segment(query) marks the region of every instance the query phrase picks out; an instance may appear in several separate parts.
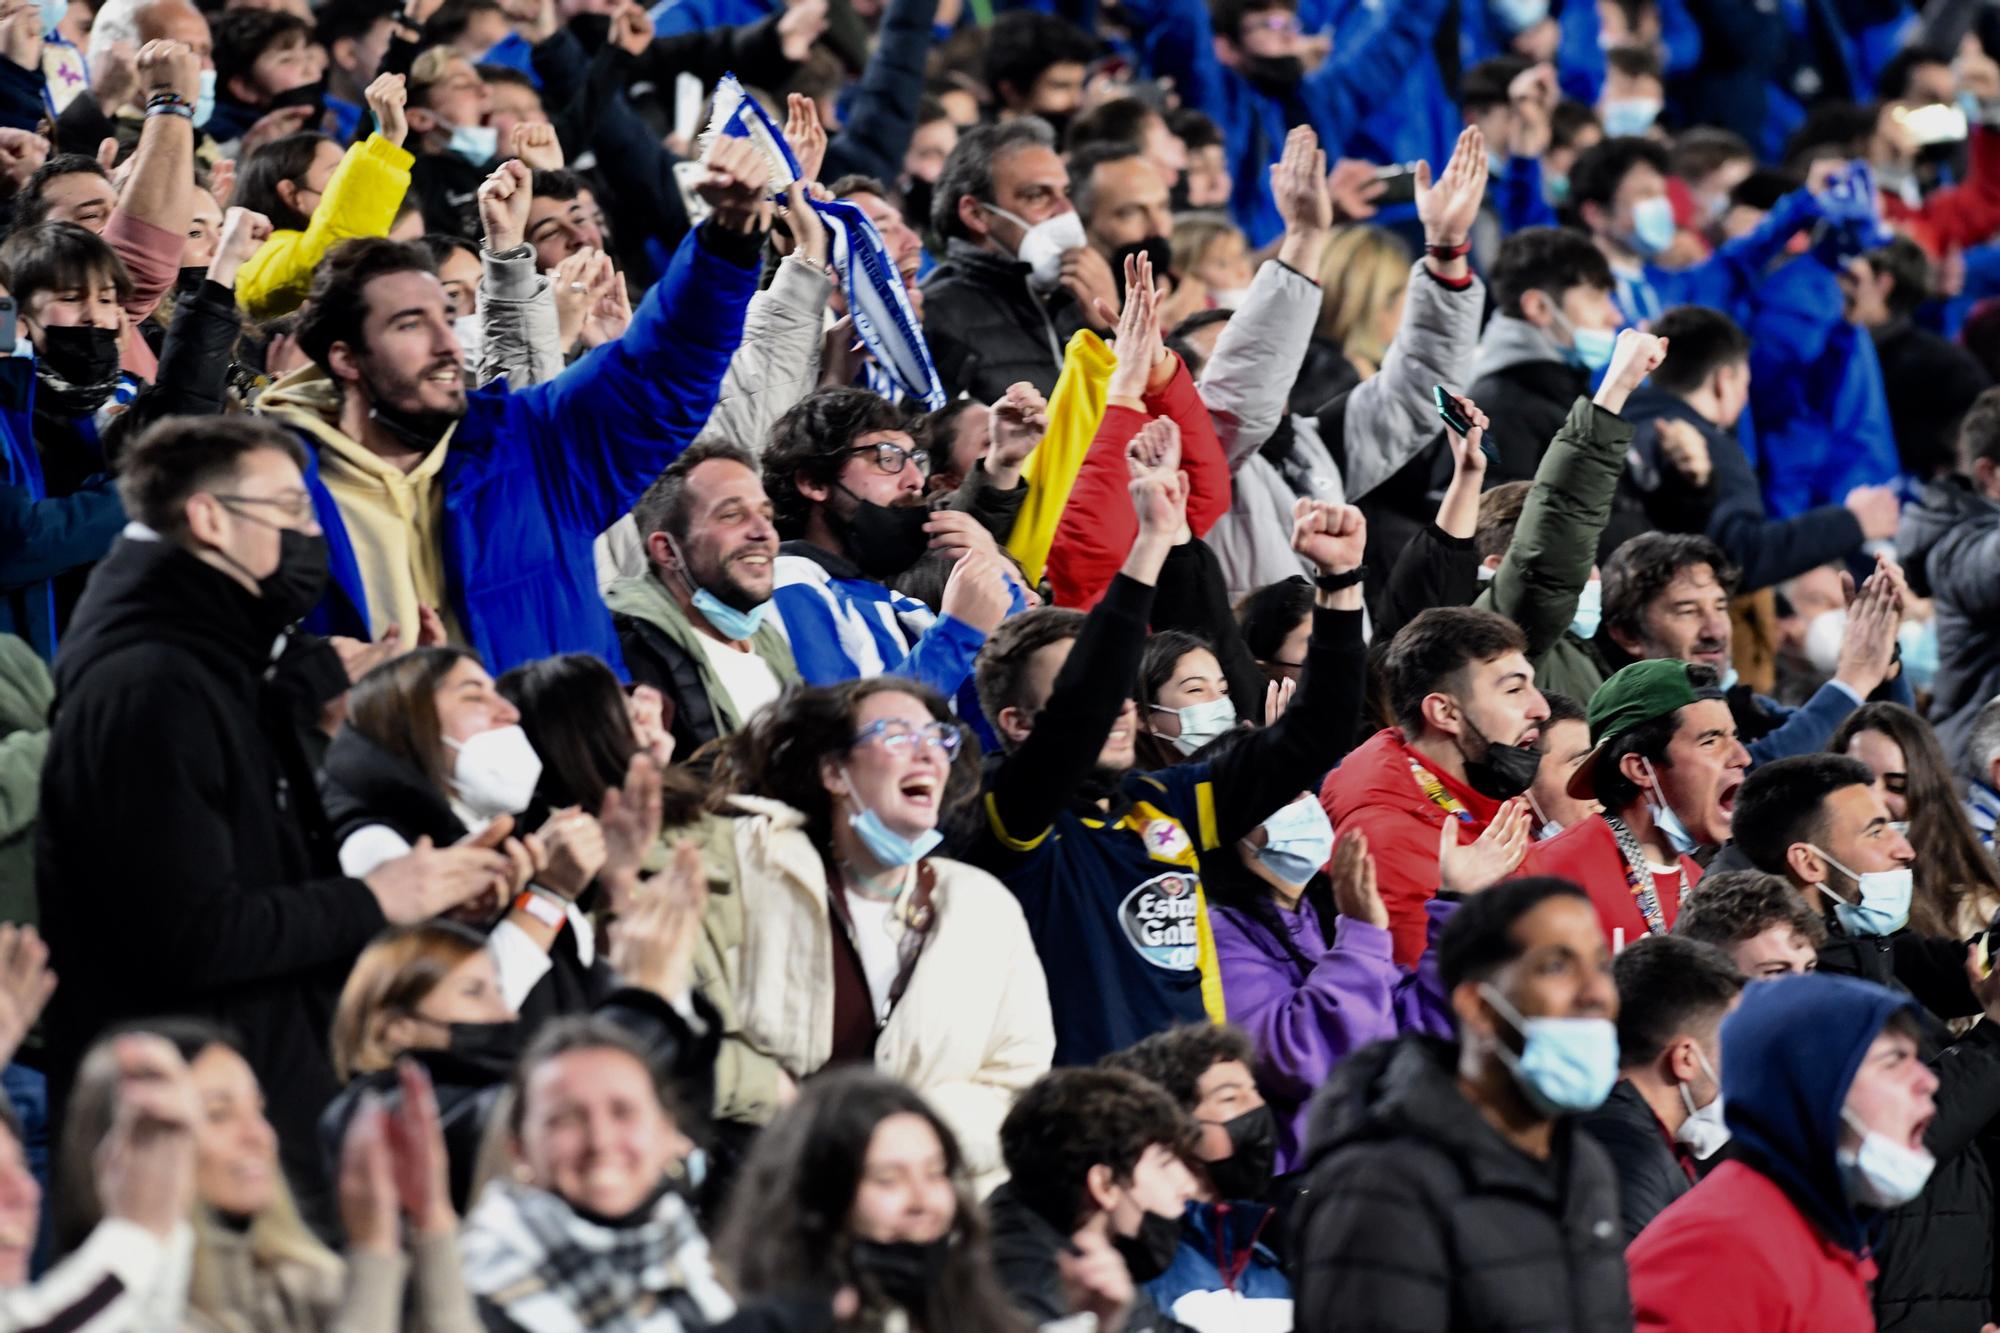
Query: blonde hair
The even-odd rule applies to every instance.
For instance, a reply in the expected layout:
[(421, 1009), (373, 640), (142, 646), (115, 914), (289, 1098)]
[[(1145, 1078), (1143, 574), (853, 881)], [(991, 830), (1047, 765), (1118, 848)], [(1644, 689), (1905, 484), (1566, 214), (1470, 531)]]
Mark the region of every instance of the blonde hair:
[(1202, 263), (1217, 242), (1229, 235), (1243, 235), (1234, 224), (1223, 218), (1210, 215), (1191, 215), (1176, 219), (1170, 243), (1173, 271), (1177, 274), (1187, 274)]
[(452, 921), (434, 920), (390, 928), (376, 937), (359, 955), (340, 995), (332, 1025), (330, 1043), (334, 1068), (341, 1081), (389, 1068), (402, 1050), (386, 1040), (386, 1028), (395, 1018), (408, 1015), (455, 967), (485, 947), (477, 933)]
[(437, 45), (420, 52), (412, 64), (407, 78), (409, 105), (427, 107), (427, 95), (431, 87), (443, 79), (451, 62), (464, 57), (450, 45)]
[(1321, 311), (1315, 332), (1319, 337), (1339, 344), (1348, 356), (1379, 366), (1387, 350), (1377, 333), (1378, 315), (1401, 297), (1407, 286), (1411, 257), (1400, 240), (1384, 230), (1368, 226), (1350, 226), (1335, 233), (1326, 250), (1318, 273), (1323, 289)]

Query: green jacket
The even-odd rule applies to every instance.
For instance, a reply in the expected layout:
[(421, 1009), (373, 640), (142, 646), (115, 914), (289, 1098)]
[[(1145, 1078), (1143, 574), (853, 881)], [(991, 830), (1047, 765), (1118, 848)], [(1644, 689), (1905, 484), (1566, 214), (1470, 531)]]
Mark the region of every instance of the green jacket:
[(1596, 648), (1571, 630), (1579, 597), (1592, 572), (1600, 535), (1610, 519), (1612, 499), (1635, 428), (1622, 418), (1579, 396), (1539, 465), (1507, 551), (1495, 575), (1474, 605), (1506, 616), (1522, 628), (1539, 689), (1562, 692), (1585, 704), (1610, 672)]
[[(731, 695), (721, 686), (701, 640), (701, 634), (668, 590), (650, 573), (618, 579), (604, 591), (604, 603), (613, 612), (628, 667), (635, 681), (656, 685), (675, 707), (673, 728), (679, 758), (684, 759), (703, 743), (738, 730), (743, 720)], [(750, 643), (786, 690), (802, 682), (796, 662), (774, 611), (768, 611)]]

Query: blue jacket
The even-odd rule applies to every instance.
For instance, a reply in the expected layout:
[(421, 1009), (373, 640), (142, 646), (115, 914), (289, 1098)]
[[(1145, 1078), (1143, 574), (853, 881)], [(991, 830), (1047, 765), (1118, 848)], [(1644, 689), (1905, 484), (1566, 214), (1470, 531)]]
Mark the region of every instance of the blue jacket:
[[(1723, 311), (1741, 324), (1747, 324), (1767, 268), (1784, 253), (1794, 234), (1823, 216), (1818, 202), (1804, 189), (1783, 195), (1764, 220), (1751, 233), (1718, 247), (1708, 259), (1685, 270), (1669, 270), (1648, 262), (1638, 277), (1614, 268), (1615, 300), (1627, 322), (1636, 325), (1656, 320), (1665, 309), (1681, 305), (1704, 305)], [(1842, 307), (1837, 301), (1832, 308), (1837, 313)]]
[[(1555, 61), (1562, 95), (1590, 107), (1596, 105), (1605, 76), (1606, 62), (1600, 37), (1601, 25), (1595, 0), (1555, 0), (1551, 7), (1560, 29), (1560, 41)], [(1468, 0), (1461, 6), (1460, 23), (1461, 66), (1466, 69), (1486, 59), (1509, 53), (1512, 34), (1483, 0)]]
[[(810, 685), (826, 685), (880, 674), (898, 674), (922, 682), (950, 699), (969, 682), (975, 658), (987, 638), (980, 630), (949, 615), (934, 615), (926, 605), (862, 574), (852, 563), (806, 542), (785, 542), (776, 566), (772, 603), (781, 618), (802, 678)], [(1016, 589), (1014, 611), (1024, 605)], [(977, 715), (976, 701), (967, 716)]]
[[(1766, 696), (1753, 694), (1747, 689), (1728, 692), (1733, 714), (1746, 710), (1738, 719), (1739, 733), (1745, 732), (1744, 720), (1754, 714), (1778, 723), (1753, 740), (1744, 741), (1754, 767), (1770, 761), (1823, 751), (1842, 722), (1860, 703), (1842, 686), (1828, 680), (1805, 703), (1793, 709)], [(1886, 700), (1914, 710), (1914, 695), (1905, 674), (1899, 673), (1880, 695)]]
[(125, 525), (125, 514), (109, 474), (97, 474), (71, 495), (49, 499), (32, 430), (34, 383), (33, 360), (17, 356), (0, 359), (0, 464), (5, 471), (0, 480), (0, 631), (24, 638), (44, 660), (52, 661), (56, 646), (56, 619), (51, 580), (57, 575), (102, 558)]
[[(566, 652), (591, 652), (623, 671), (617, 638), (597, 588), (591, 543), (625, 512), (703, 427), (741, 334), (745, 307), (756, 286), (757, 267), (724, 257), (704, 225), (682, 242), (667, 273), (645, 297), (622, 339), (596, 349), (550, 381), (511, 392), (501, 381), (471, 393), (442, 469), (444, 566), (454, 609), (470, 645), (495, 675), (523, 662)], [(358, 564), (342, 515), (316, 470), (317, 442), (329, 426), (307, 407), (283, 403), (286, 382), (268, 391), (260, 409), (297, 428), (312, 457), (306, 479), (328, 540), (333, 586), (307, 626), (318, 632), (368, 637), (370, 621)]]
[(1403, 0), (1387, 6), (1371, 26), (1340, 42), (1326, 64), (1287, 93), (1277, 95), (1259, 88), (1217, 59), (1208, 10), (1203, 0), (1132, 0), (1124, 6), (1132, 30), (1144, 33), (1142, 57), (1149, 76), (1174, 78), (1184, 103), (1208, 114), (1220, 125), (1235, 173), (1231, 201), (1233, 215), (1255, 247), (1269, 243), (1282, 233), (1282, 222), (1270, 193), (1268, 167), (1279, 158), (1290, 126), (1312, 125), (1331, 159), (1340, 155), (1361, 122), (1378, 106), (1402, 95), (1403, 80), (1420, 62), (1444, 0)]
[[(1378, 108), (1356, 127), (1339, 155), (1386, 164), (1424, 159), (1439, 172), (1448, 158), (1463, 124), (1452, 90), (1448, 88), (1428, 33), (1402, 76), (1393, 101)], [(1303, 0), (1299, 15), (1303, 32), (1331, 36), (1336, 53), (1351, 42), (1364, 39), (1371, 27), (1379, 27), (1383, 9), (1394, 6), (1393, 0)]]
[(657, 37), (667, 37), (758, 22), (782, 8), (769, 0), (660, 0), (650, 10)]
[(1848, 1202), (1836, 1158), (1847, 1092), (1870, 1045), (1894, 1013), (1921, 1013), (1915, 1000), (1869, 981), (1820, 973), (1777, 978), (1746, 987), (1740, 1003), (1720, 1028), (1721, 1080), (1725, 1120), (1731, 1132), (1731, 1154), (1773, 1180), (1808, 1218), (1843, 1247), (1858, 1253), (1868, 1246), (1868, 1220)]
[(1879, 363), (1870, 335), (1844, 318), (1842, 298), (1834, 275), (1817, 262), (1782, 264), (1757, 289), (1755, 314), (1745, 324), (1752, 343), (1751, 417), (1755, 430), (1743, 440), (1761, 479), (1767, 510), (1778, 518), (1792, 517), (1824, 504), (1839, 504), (1855, 486), (1893, 483), (1901, 469)]
[(1144, 1285), (1156, 1308), (1168, 1317), (1203, 1327), (1216, 1327), (1220, 1311), (1206, 1311), (1212, 1318), (1195, 1320), (1196, 1311), (1178, 1312), (1175, 1305), (1192, 1294), (1230, 1292), (1248, 1302), (1292, 1301), (1293, 1292), (1278, 1255), (1260, 1239), (1274, 1217), (1274, 1209), (1254, 1202), (1188, 1202), (1183, 1222), (1182, 1241), (1165, 1273)]

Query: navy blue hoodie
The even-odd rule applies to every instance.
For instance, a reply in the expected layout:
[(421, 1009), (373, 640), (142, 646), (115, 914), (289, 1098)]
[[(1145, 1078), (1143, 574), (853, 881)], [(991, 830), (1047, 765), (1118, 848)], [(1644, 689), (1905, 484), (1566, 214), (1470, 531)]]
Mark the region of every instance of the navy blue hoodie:
[(1836, 1158), (1842, 1128), (1841, 1113), (1851, 1083), (1869, 1047), (1891, 1017), (1899, 1012), (1920, 1013), (1913, 999), (1867, 981), (1821, 973), (1779, 978), (1746, 986), (1740, 1005), (1721, 1026), (1722, 1090), (1734, 1155), (1778, 1184), (1801, 1212), (1844, 1248), (1859, 1254), (1868, 1246), (1867, 1221), (1847, 1200)]

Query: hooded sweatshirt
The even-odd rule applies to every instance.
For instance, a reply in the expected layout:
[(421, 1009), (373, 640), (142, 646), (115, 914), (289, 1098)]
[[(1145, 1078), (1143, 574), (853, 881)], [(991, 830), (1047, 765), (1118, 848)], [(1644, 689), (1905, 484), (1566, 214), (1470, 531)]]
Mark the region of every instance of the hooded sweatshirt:
[(1721, 1027), (1722, 1091), (1733, 1156), (1658, 1216), (1631, 1245), (1627, 1257), (1638, 1328), (1731, 1333), (1798, 1333), (1875, 1328), (1868, 1284), (1875, 1274), (1867, 1230), (1871, 1217), (1848, 1202), (1837, 1159), (1842, 1107), (1862, 1059), (1887, 1021), (1898, 1012), (1918, 1012), (1914, 1001), (1871, 983), (1819, 973), (1753, 984)]
[(1952, 476), (1927, 484), (1918, 503), (1904, 508), (1896, 545), (1915, 593), (1934, 599), (1939, 645), (1939, 664), (1930, 716), (1946, 754), (1963, 754), (1973, 719), (1981, 706), (2000, 691), (2000, 633), (1993, 616), (2000, 607), (2000, 504), (1977, 493), (1963, 478)]
[(1588, 396), (1591, 374), (1579, 365), (1572, 365), (1552, 336), (1526, 320), (1501, 313), (1490, 322), (1480, 342), (1473, 365), (1469, 395), (1492, 419), (1486, 435), (1498, 453), (1498, 461), (1489, 468), (1486, 486), (1533, 478), (1544, 454), (1566, 419), (1577, 396)]

